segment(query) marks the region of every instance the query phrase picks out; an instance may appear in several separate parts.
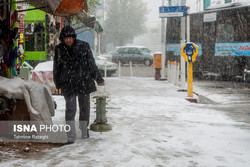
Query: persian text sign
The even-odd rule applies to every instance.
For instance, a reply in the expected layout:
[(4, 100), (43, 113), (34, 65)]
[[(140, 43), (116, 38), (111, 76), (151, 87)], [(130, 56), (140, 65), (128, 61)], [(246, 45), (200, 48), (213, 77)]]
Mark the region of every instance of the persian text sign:
[(187, 15), (187, 7), (185, 6), (172, 6), (168, 7), (166, 6), (163, 6), (159, 7), (159, 16), (160, 18), (171, 17), (182, 17)]
[(207, 13), (209, 14), (204, 14), (203, 21), (206, 22), (212, 22), (216, 21), (217, 17), (217, 13)]
[(215, 56), (240, 56), (244, 55), (246, 56), (250, 56), (250, 43), (216, 43), (215, 46)]

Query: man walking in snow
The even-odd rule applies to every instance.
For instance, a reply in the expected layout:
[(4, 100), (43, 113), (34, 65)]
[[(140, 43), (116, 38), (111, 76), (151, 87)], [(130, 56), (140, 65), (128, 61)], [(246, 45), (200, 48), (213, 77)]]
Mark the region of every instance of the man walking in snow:
[(104, 86), (104, 81), (95, 63), (89, 44), (86, 42), (76, 39), (76, 34), (73, 28), (69, 26), (65, 26), (62, 30), (59, 38), (61, 42), (60, 44), (56, 46), (55, 51), (54, 64), (53, 69), (54, 81), (57, 89), (61, 89), (62, 95), (64, 96), (66, 104), (66, 111), (65, 116), (66, 124), (70, 125), (71, 131), (67, 133), (68, 143), (74, 143), (76, 136), (75, 123), (76, 107), (76, 97), (78, 97), (79, 107), (80, 111), (79, 120), (79, 127), (82, 132), (82, 138), (88, 138), (88, 129), (90, 113), (90, 92), (96, 91), (95, 80), (99, 86)]

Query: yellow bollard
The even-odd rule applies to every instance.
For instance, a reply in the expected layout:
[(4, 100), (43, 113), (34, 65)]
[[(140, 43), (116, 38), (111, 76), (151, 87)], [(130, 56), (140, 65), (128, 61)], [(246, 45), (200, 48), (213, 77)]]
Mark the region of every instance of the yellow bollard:
[(193, 62), (188, 62), (188, 97), (193, 97)]

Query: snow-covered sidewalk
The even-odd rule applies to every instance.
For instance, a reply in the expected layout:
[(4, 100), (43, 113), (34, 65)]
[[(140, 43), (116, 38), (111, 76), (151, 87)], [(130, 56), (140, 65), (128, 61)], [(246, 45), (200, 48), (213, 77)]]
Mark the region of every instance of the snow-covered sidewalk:
[[(112, 95), (108, 104), (108, 122), (113, 126), (113, 130), (102, 134), (90, 131), (90, 138), (84, 140), (80, 139), (80, 132), (78, 132), (78, 137), (75, 143), (46, 151), (39, 157), (30, 159), (29, 158), (15, 159), (10, 162), (3, 162), (0, 166), (56, 166), (60, 167), (75, 166), (93, 166), (98, 167), (106, 166), (115, 167), (113, 166), (121, 167), (125, 166), (132, 167), (148, 166), (191, 167), (215, 167), (219, 166), (236, 167), (247, 167), (250, 163), (250, 126), (242, 122), (237, 122), (230, 118), (223, 112), (216, 110), (216, 107), (209, 107), (210, 104), (201, 104), (191, 103), (185, 100), (188, 92), (177, 92), (178, 88), (172, 84), (165, 81), (156, 81), (152, 78), (107, 78), (106, 83), (105, 90)], [(63, 120), (65, 104), (62, 96), (55, 96), (58, 106), (54, 120)], [(92, 101), (91, 116), (91, 123), (95, 120), (94, 104)]]

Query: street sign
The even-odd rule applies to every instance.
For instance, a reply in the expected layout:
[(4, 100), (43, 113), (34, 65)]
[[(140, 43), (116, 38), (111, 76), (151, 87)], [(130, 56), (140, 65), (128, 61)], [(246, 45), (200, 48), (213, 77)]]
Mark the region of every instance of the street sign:
[(191, 43), (187, 43), (183, 46), (182, 46), (181, 50), (181, 54), (184, 58), (186, 62), (192, 62), (196, 61), (196, 57), (198, 54), (198, 50), (199, 50), (198, 46), (194, 43), (190, 42)]
[(160, 18), (173, 17), (182, 17), (187, 15), (187, 7), (185, 6), (172, 6), (168, 7), (166, 6), (163, 6), (159, 7), (159, 16)]

